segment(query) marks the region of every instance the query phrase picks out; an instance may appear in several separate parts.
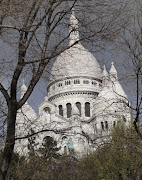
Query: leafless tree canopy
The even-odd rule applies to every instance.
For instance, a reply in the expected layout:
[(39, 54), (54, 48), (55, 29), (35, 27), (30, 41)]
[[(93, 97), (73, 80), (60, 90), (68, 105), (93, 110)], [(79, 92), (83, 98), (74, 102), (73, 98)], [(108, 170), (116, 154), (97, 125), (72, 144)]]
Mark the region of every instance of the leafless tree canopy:
[(138, 0), (139, 1), (134, 1), (132, 0), (127, 7), (127, 15), (125, 18), (127, 23), (125, 25), (121, 23), (122, 31), (116, 42), (117, 46), (117, 51), (119, 51), (119, 53), (122, 53), (124, 58), (121, 64), (125, 69), (125, 76), (123, 73), (123, 79), (126, 83), (126, 84), (129, 88), (128, 92), (131, 100), (131, 107), (133, 115), (135, 128), (140, 137), (142, 137), (142, 135), (139, 128), (139, 124), (142, 116), (142, 20), (142, 2)]
[[(126, 20), (124, 14), (127, 2), (119, 0), (116, 1), (112, 0), (102, 0), (88, 1), (84, 0), (80, 1), (76, 0), (71, 1), (63, 0), (8, 0), (1, 0), (0, 3), (0, 76), (1, 105), (0, 113), (1, 115), (0, 126), (5, 132), (5, 143), (1, 169), (1, 174), (0, 179), (5, 179), (9, 165), (10, 164), (15, 142), (15, 126), (17, 111), (27, 100), (31, 94), (34, 88), (42, 76), (44, 72), (50, 73), (49, 66), (56, 57), (67, 48), (71, 48), (67, 46), (69, 37), (68, 28), (69, 23), (68, 19), (72, 9), (75, 5), (75, 12), (80, 24), (80, 33), (81, 39), (85, 45), (89, 42), (88, 46), (93, 45), (97, 51), (101, 49), (105, 41), (113, 42), (122, 31), (122, 27), (120, 23), (124, 25)], [(21, 99), (19, 95), (19, 89), (23, 76), (28, 87), (26, 92)], [(139, 28), (142, 27), (138, 23)], [(136, 41), (140, 41), (139, 37)]]

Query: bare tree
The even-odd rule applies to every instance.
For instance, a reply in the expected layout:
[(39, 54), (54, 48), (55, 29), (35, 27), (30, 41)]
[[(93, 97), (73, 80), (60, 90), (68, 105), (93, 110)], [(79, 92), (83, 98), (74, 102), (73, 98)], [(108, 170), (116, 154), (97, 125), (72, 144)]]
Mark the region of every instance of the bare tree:
[(123, 54), (124, 59), (125, 60), (121, 61), (121, 65), (125, 68), (125, 76), (123, 72), (123, 81), (126, 82), (127, 87), (129, 87), (129, 94), (131, 102), (131, 104), (126, 104), (131, 107), (132, 113), (133, 123), (136, 131), (141, 138), (142, 138), (142, 134), (140, 128), (140, 123), (142, 115), (142, 20), (142, 5), (141, 1), (135, 1), (131, 0), (129, 5), (127, 5), (127, 11), (128, 13), (125, 18), (127, 19), (127, 23), (125, 26), (121, 24), (121, 25), (123, 29), (121, 36), (119, 36), (117, 43), (117, 50), (121, 53)]
[[(1, 126), (5, 124), (4, 128), (6, 137), (5, 138), (5, 142), (1, 167), (0, 179), (5, 179), (11, 160), (15, 142), (15, 127), (17, 112), (17, 110), (23, 106), (31, 94), (34, 88), (42, 76), (47, 66), (62, 52), (70, 46), (65, 46), (68, 41), (69, 34), (63, 33), (64, 29), (69, 25), (64, 22), (66, 22), (67, 14), (69, 14), (74, 5), (77, 5), (77, 11), (81, 13), (83, 5), (88, 11), (90, 23), (86, 21), (87, 22), (79, 20), (83, 30), (87, 28), (87, 32), (86, 34), (82, 32), (82, 40), (86, 39), (90, 40), (94, 35), (99, 43), (95, 43), (97, 50), (100, 45), (101, 40), (107, 40), (113, 35), (114, 39), (116, 35), (120, 30), (117, 25), (118, 23), (118, 16), (120, 16), (124, 5), (122, 4), (118, 6), (112, 0), (94, 1), (84, 1), (80, 2), (77, 0), (70, 1), (64, 0), (30, 0), (32, 1), (24, 0), (8, 0), (10, 1), (2, 0), (0, 2), (0, 34), (1, 38), (0, 43), (1, 52), (0, 63), (1, 63), (0, 72), (1, 77), (0, 84), (0, 89), (2, 96), (2, 103), (4, 108), (1, 114)], [(23, 76), (26, 80), (28, 87), (26, 92), (21, 99), (19, 95), (19, 90), (20, 82)], [(115, 25), (116, 25), (116, 29), (114, 30)], [(72, 46), (78, 42), (75, 42)]]

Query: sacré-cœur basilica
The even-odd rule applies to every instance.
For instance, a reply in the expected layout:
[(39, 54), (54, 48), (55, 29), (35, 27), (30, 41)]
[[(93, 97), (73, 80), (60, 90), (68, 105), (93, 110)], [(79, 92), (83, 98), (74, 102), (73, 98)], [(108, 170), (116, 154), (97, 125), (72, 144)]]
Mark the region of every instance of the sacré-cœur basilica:
[[(113, 62), (108, 73), (104, 65), (103, 73), (96, 59), (88, 50), (84, 48), (79, 40), (78, 22), (73, 11), (70, 20), (70, 37), (69, 44), (70, 48), (68, 48), (57, 57), (54, 64), (53, 64), (49, 83), (47, 89), (49, 95), (45, 97), (45, 101), (39, 106), (39, 118), (27, 101), (22, 108), (18, 111), (16, 123), (16, 137), (23, 137), (34, 132), (35, 149), (41, 148), (44, 137), (48, 136), (53, 137), (61, 148), (60, 153), (68, 153), (72, 150), (79, 155), (95, 150), (97, 146), (110, 138), (111, 129), (116, 125), (118, 121), (124, 121), (127, 126), (130, 121), (130, 110), (126, 105), (128, 99), (118, 80), (117, 72)], [(28, 145), (29, 141), (27, 137), (23, 139), (16, 140), (15, 147), (15, 151), (24, 156), (28, 155)], [(23, 96), (26, 91), (26, 86), (24, 83), (21, 87), (21, 96)], [(78, 43), (74, 42), (78, 41)], [(75, 43), (75, 45), (71, 45)]]

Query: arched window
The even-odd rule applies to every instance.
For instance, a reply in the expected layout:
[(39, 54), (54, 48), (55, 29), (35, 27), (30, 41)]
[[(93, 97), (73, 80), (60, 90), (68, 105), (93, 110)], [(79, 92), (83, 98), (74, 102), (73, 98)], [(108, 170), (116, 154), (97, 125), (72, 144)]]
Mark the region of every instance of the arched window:
[(72, 113), (72, 107), (70, 103), (68, 103), (66, 104), (67, 110), (67, 118), (70, 118)]
[(116, 125), (116, 121), (113, 121), (113, 127), (117, 126)]
[(92, 85), (96, 85), (97, 83), (94, 81), (92, 81)]
[(84, 80), (83, 83), (84, 84), (89, 84), (89, 81), (88, 80)]
[(59, 110), (59, 115), (62, 116), (63, 116), (63, 109), (62, 105), (60, 105), (58, 106)]
[(62, 87), (62, 83), (59, 83), (58, 86), (61, 87)]
[(80, 80), (74, 80), (74, 84), (80, 84)]
[(105, 123), (101, 122), (101, 127), (104, 132), (104, 124)]
[(49, 107), (45, 107), (44, 110), (44, 111), (49, 113), (50, 115), (51, 113), (51, 111)]
[(69, 81), (65, 81), (65, 85), (70, 85), (72, 83)]
[(90, 104), (91, 103), (87, 102), (85, 104), (85, 115), (86, 117), (90, 117)]
[(80, 113), (80, 117), (81, 115), (81, 103), (80, 102), (76, 102), (76, 106), (78, 109)]
[(67, 137), (65, 136), (63, 136), (62, 139), (63, 140), (67, 139)]
[(64, 155), (67, 155), (67, 148), (68, 150), (67, 146), (64, 146)]
[(108, 130), (108, 123), (109, 122), (105, 121), (105, 129)]
[(50, 123), (51, 119), (50, 120), (51, 116), (51, 111), (49, 107), (45, 107), (43, 113), (43, 121), (46, 123)]

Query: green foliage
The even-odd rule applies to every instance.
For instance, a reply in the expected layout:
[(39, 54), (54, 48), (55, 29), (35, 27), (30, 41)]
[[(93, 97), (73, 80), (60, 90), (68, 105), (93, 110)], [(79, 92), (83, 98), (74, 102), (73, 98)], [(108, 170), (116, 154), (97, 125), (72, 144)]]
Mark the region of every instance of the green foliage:
[(142, 141), (138, 136), (134, 129), (132, 127), (126, 128), (123, 124), (119, 124), (116, 128), (112, 130), (112, 138), (109, 143), (104, 144), (102, 148), (101, 146), (96, 152), (85, 157), (80, 161), (81, 165), (83, 168), (82, 172), (81, 172), (83, 177), (86, 177), (83, 179), (89, 180), (93, 179), (94, 176), (96, 180), (98, 179), (113, 180), (141, 180), (142, 178)]
[(58, 154), (59, 148), (57, 148), (57, 142), (52, 138), (48, 136), (44, 138), (43, 147), (39, 149), (37, 154), (36, 152), (34, 156), (30, 156), (28, 160), (20, 157), (15, 154), (13, 156), (12, 163), (9, 170), (8, 174), (7, 179), (21, 180), (23, 179), (34, 180), (80, 180), (133, 180), (142, 180), (142, 141), (139, 137), (132, 126), (127, 128), (122, 124), (120, 122), (112, 131), (112, 137), (109, 142), (107, 142), (95, 151), (94, 153), (88, 154), (81, 158), (76, 158), (72, 155), (66, 156), (68, 155), (61, 156)]
[(55, 159), (59, 158), (60, 154), (57, 152), (61, 149), (57, 147), (57, 143), (52, 137), (48, 136), (46, 136), (43, 141), (44, 141), (42, 144), (43, 147), (38, 150), (38, 153), (39, 151), (41, 157), (42, 157), (46, 160), (50, 160), (54, 158)]

